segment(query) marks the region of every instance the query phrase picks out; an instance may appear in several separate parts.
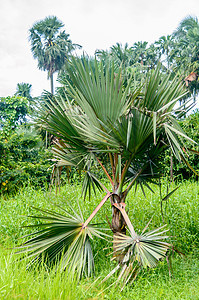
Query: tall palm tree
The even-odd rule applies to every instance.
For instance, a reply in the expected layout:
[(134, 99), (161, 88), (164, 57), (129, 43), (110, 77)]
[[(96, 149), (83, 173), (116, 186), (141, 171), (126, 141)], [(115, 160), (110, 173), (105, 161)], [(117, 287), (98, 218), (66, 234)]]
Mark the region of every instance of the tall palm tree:
[(29, 37), (31, 44), (31, 49), (34, 58), (38, 60), (38, 68), (45, 71), (48, 71), (48, 78), (50, 78), (51, 84), (51, 93), (53, 94), (54, 90), (53, 85), (53, 74), (57, 71), (61, 70), (61, 69), (66, 62), (68, 55), (76, 48), (81, 46), (74, 44), (69, 38), (69, 34), (65, 33), (65, 31), (60, 29), (65, 25), (54, 16), (52, 17), (47, 17), (43, 20), (35, 23), (29, 31), (30, 33)]
[(116, 60), (119, 66), (122, 64), (125, 68), (126, 67), (130, 66), (133, 62), (133, 58), (132, 47), (129, 47), (127, 42), (126, 44), (125, 42), (124, 48), (121, 43), (116, 43), (116, 45), (114, 45), (110, 48), (110, 52), (111, 56), (115, 58), (115, 62)]
[[(113, 233), (113, 253), (119, 264), (108, 276), (121, 268), (119, 279), (124, 278), (124, 283), (128, 281), (127, 277), (136, 276), (139, 267), (154, 267), (160, 259), (166, 255), (169, 245), (162, 241), (164, 230), (157, 229), (147, 233), (137, 234), (125, 210), (125, 203), (131, 189), (140, 185), (143, 190), (150, 187), (150, 183), (157, 180), (161, 175), (161, 155), (170, 147), (177, 158), (185, 160), (183, 148), (183, 139), (189, 139), (179, 126), (177, 119), (177, 112), (174, 108), (176, 103), (186, 92), (180, 80), (176, 78), (172, 80), (160, 72), (160, 67), (152, 71), (146, 80), (145, 84), (135, 87), (132, 78), (125, 85), (121, 69), (116, 73), (114, 64), (105, 67), (96, 61), (91, 64), (85, 59), (73, 58), (67, 66), (69, 78), (65, 87), (65, 93), (54, 97), (53, 101), (47, 101), (41, 113), (39, 122), (43, 127), (57, 137), (53, 150), (57, 168), (64, 166), (74, 166), (84, 171), (83, 195), (90, 194), (91, 188), (97, 188), (104, 191), (105, 195), (91, 215), (86, 221), (71, 208), (67, 215), (46, 211), (44, 219), (49, 219), (50, 223), (41, 225), (44, 229), (38, 232), (37, 236), (26, 242), (23, 246), (30, 251), (31, 255), (36, 255), (41, 261), (45, 256), (54, 261), (64, 252), (62, 261), (63, 265), (73, 271), (78, 270), (79, 277), (87, 266), (89, 275), (93, 266), (93, 256), (89, 240), (93, 235), (98, 237), (103, 234), (90, 223), (101, 207), (109, 200), (112, 211), (112, 219), (110, 226)], [(107, 187), (101, 182), (96, 172), (97, 166), (102, 170), (109, 183)], [(127, 234), (127, 226), (131, 235)], [(133, 206), (133, 198), (131, 202)]]

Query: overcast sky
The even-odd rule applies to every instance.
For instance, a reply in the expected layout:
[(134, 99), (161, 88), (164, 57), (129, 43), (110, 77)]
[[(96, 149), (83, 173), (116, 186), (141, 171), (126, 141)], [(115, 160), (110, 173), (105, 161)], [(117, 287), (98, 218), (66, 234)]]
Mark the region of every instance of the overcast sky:
[(17, 84), (23, 82), (32, 84), (32, 96), (38, 96), (42, 93), (43, 89), (50, 90), (50, 83), (47, 79), (47, 73), (37, 69), (37, 61), (33, 59), (28, 38), (28, 31), (36, 21), (42, 20), (47, 16), (55, 15), (64, 23), (66, 32), (69, 33), (72, 41), (83, 46), (83, 50), (93, 56), (95, 49), (107, 49), (118, 41), (124, 45), (127, 41), (130, 46), (135, 42), (140, 41), (148, 41), (149, 44), (159, 39), (160, 36), (171, 34), (179, 24), (182, 19), (189, 15), (195, 16), (199, 17), (199, 0), (193, 0), (104, 0), (0, 0), (0, 97), (12, 95), (15, 93)]

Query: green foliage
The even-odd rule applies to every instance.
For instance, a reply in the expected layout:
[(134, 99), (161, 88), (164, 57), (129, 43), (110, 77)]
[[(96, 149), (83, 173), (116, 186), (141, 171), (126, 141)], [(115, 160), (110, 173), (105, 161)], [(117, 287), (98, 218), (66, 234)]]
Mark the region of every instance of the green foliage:
[[(182, 120), (181, 119), (180, 124), (186, 134), (193, 140), (198, 144), (194, 146), (194, 151), (190, 151), (187, 149), (193, 149), (193, 145), (187, 140), (186, 142), (185, 140), (185, 151), (187, 151), (186, 159), (190, 166), (194, 169), (197, 174), (199, 174), (199, 111), (197, 110), (191, 114)], [(189, 168), (188, 168), (186, 164), (183, 160), (179, 161), (177, 161), (174, 156), (173, 161), (173, 172), (174, 180), (175, 178), (179, 180), (188, 179), (192, 178), (193, 179), (198, 180), (198, 176)], [(167, 151), (164, 160), (167, 165), (165, 168), (165, 175), (170, 176), (170, 163), (171, 153)]]
[[(28, 100), (26, 97), (16, 96), (1, 98), (0, 101), (0, 134), (0, 193), (15, 193), (20, 187), (29, 183), (34, 182), (35, 186), (40, 186), (44, 185), (50, 181), (50, 170), (47, 169), (51, 166), (49, 161), (50, 155), (49, 151), (44, 148), (44, 145), (42, 140), (38, 133), (30, 125), (24, 126), (30, 118), (32, 99)], [(21, 86), (31, 88), (26, 83)], [(18, 85), (18, 93), (20, 87)]]
[[(95, 54), (100, 61), (105, 65), (112, 60), (119, 68), (122, 64), (126, 71), (135, 73), (135, 69), (139, 76), (136, 76), (140, 82), (149, 70), (156, 68), (157, 64), (161, 62), (161, 68), (163, 72), (171, 73), (173, 77), (177, 74), (183, 77), (187, 84), (188, 89), (196, 101), (196, 96), (199, 90), (199, 27), (198, 18), (193, 16), (188, 16), (181, 21), (177, 29), (170, 35), (162, 36), (156, 41), (150, 45), (145, 41), (139, 41), (130, 46), (126, 43), (124, 47), (118, 43), (110, 47), (109, 51), (101, 50), (96, 50)], [(189, 77), (189, 75), (194, 75), (194, 77)]]
[(9, 136), (6, 138), (2, 135), (0, 139), (0, 192), (5, 193), (16, 192), (20, 187), (24, 185), (32, 182), (36, 186), (40, 186), (44, 185), (50, 181), (50, 175), (51, 171), (49, 170), (50, 164), (49, 157), (50, 159), (50, 154), (48, 150), (44, 148), (43, 142), (40, 136), (33, 130), (29, 129), (25, 129), (21, 126), (18, 130), (13, 131), (13, 133), (10, 132)]
[(80, 282), (76, 280), (72, 280), (67, 272), (62, 273), (54, 267), (50, 273), (45, 267), (45, 265), (41, 268), (35, 268), (26, 272), (26, 260), (20, 262), (16, 262), (16, 257), (12, 254), (8, 256), (5, 251), (0, 248), (0, 279), (1, 285), (0, 294), (0, 298), (10, 300), (17, 299), (28, 299), (35, 300), (39, 299), (46, 300), (84, 300), (91, 299), (102, 300), (106, 299), (113, 300), (127, 300), (131, 299), (138, 300), (142, 299), (149, 300), (153, 299), (161, 300), (198, 299), (199, 293), (198, 283), (199, 277), (198, 273), (199, 263), (198, 255), (191, 255), (183, 259), (179, 258), (175, 258), (172, 265), (173, 273), (173, 279), (169, 278), (167, 265), (163, 263), (155, 270), (151, 270), (139, 277), (133, 286), (128, 286), (121, 292), (117, 287), (113, 286), (108, 282), (100, 284), (101, 277), (103, 277), (107, 271), (107, 265), (102, 267), (97, 274), (98, 280), (93, 281), (93, 277), (84, 279)]
[[(199, 175), (199, 172), (199, 111), (195, 111), (197, 112), (193, 113), (186, 118), (181, 122), (181, 125), (183, 129), (187, 134), (188, 136), (194, 140), (197, 144), (197, 145), (198, 146), (194, 147), (194, 150), (198, 151), (198, 153), (191, 152), (189, 151), (188, 153), (189, 155), (187, 159), (189, 163), (194, 169)], [(189, 169), (183, 164), (180, 165), (176, 163), (177, 174), (179, 175), (182, 174), (183, 179), (187, 179), (191, 177), (198, 179), (198, 176), (197, 176)], [(191, 144), (187, 141), (186, 144), (186, 148), (192, 149), (193, 148)]]
[[(99, 202), (102, 196), (100, 192), (96, 191), (96, 195), (89, 200), (87, 196), (85, 201), (81, 201), (81, 186), (78, 182), (71, 184), (67, 184), (61, 188), (61, 193), (55, 196), (55, 190), (50, 193), (41, 189), (36, 189), (32, 186), (25, 187), (19, 190), (17, 194), (8, 196), (7, 201), (5, 201), (5, 196), (1, 195), (0, 208), (1, 213), (0, 218), (1, 225), (0, 230), (1, 244), (5, 246), (8, 241), (10, 248), (13, 243), (21, 244), (21, 237), (33, 232), (30, 227), (22, 228), (22, 226), (40, 224), (41, 220), (33, 219), (31, 221), (26, 216), (36, 214), (31, 207), (32, 206), (42, 209), (54, 210), (56, 213), (61, 211), (56, 205), (67, 208), (67, 201), (74, 207), (75, 210), (78, 210), (77, 200), (79, 201), (80, 207), (85, 218), (87, 219)], [(190, 182), (186, 181), (181, 183), (179, 188), (168, 200), (163, 202), (163, 212), (165, 221), (168, 225), (170, 235), (174, 245), (178, 250), (186, 254), (190, 253), (198, 249), (199, 245), (199, 221), (197, 208), (199, 199), (199, 191), (197, 182)], [(163, 225), (162, 218), (160, 211), (160, 200), (158, 187), (155, 184), (153, 187), (154, 193), (149, 190), (145, 190), (146, 198), (143, 194), (141, 188), (137, 188), (137, 195), (135, 198), (135, 189), (130, 192), (126, 202), (128, 214), (130, 219), (134, 220), (134, 226), (139, 235), (149, 220), (153, 217), (148, 230), (159, 227)], [(97, 251), (99, 255), (96, 260), (103, 260), (106, 266), (107, 262), (104, 257), (106, 251), (99, 250), (107, 246), (104, 240), (95, 239), (94, 248), (94, 256)], [(98, 213), (93, 220), (94, 223), (101, 223), (106, 214), (110, 220), (112, 213), (110, 209), (110, 203), (107, 202)], [(162, 189), (163, 197), (166, 193), (167, 187), (165, 182)], [(171, 191), (176, 185), (172, 184)], [(110, 248), (113, 245), (109, 244)]]
[(179, 72), (183, 73), (187, 75), (192, 72), (196, 72), (197, 76), (194, 81), (187, 83), (189, 84), (189, 88), (191, 92), (195, 97), (198, 92), (199, 88), (199, 82), (198, 78), (199, 74), (199, 24), (197, 17), (188, 16), (181, 21), (178, 27), (174, 33), (175, 41), (175, 46), (173, 51), (175, 60), (174, 67)]
[(4, 97), (0, 98), (0, 126), (1, 136), (8, 136), (12, 131), (14, 129), (20, 124), (26, 122), (26, 119), (29, 112), (29, 102), (27, 98), (19, 96), (15, 96), (9, 97), (11, 96), (7, 97)]
[(15, 94), (17, 96), (25, 97), (29, 100), (32, 100), (32, 97), (30, 93), (32, 85), (28, 83), (18, 83), (17, 86), (17, 90)]

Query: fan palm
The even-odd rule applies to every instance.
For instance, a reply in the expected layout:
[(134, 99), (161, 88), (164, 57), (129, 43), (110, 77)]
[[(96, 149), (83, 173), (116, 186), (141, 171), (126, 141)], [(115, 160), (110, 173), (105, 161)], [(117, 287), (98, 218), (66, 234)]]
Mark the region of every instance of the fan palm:
[(36, 23), (33, 26), (29, 31), (30, 33), (31, 49), (34, 58), (38, 60), (38, 68), (45, 71), (48, 70), (48, 78), (50, 78), (51, 84), (51, 92), (53, 95), (53, 74), (57, 71), (61, 70), (66, 61), (67, 57), (71, 52), (71, 51), (80, 46), (72, 43), (73, 42), (69, 39), (69, 35), (65, 31), (60, 29), (65, 25), (54, 16), (52, 17), (47, 17), (43, 20)]
[[(121, 252), (116, 256), (120, 267), (124, 262), (124, 256), (134, 257), (129, 262), (135, 261), (144, 266), (154, 266), (158, 260), (164, 257), (169, 245), (159, 241), (159, 234), (154, 233), (138, 237), (125, 211), (125, 204), (126, 198), (133, 186), (140, 185), (144, 191), (144, 187), (150, 188), (150, 183), (154, 181), (161, 176), (161, 157), (167, 148), (171, 148), (175, 156), (179, 159), (184, 158), (183, 139), (189, 139), (180, 127), (177, 121), (177, 117), (184, 112), (176, 111), (174, 107), (178, 100), (186, 94), (186, 90), (180, 80), (176, 78), (171, 80), (168, 76), (160, 74), (160, 66), (150, 73), (144, 85), (135, 87), (131, 78), (127, 85), (121, 69), (115, 73), (114, 64), (105, 66), (95, 60), (91, 65), (87, 59), (72, 58), (67, 67), (69, 78), (61, 94), (57, 94), (53, 100), (49, 99), (44, 106), (39, 119), (39, 123), (56, 137), (53, 152), (57, 168), (64, 166), (73, 166), (84, 171), (83, 192), (84, 196), (89, 193), (91, 188), (97, 188), (103, 190), (106, 194), (87, 221), (80, 221), (79, 229), (75, 232), (79, 234), (88, 226), (95, 215), (109, 198), (112, 210), (112, 221), (110, 226), (114, 236), (114, 251)], [(111, 189), (107, 188), (99, 179), (95, 172), (96, 166), (100, 167), (109, 182)], [(48, 238), (42, 234), (42, 247), (39, 253), (47, 252)], [(39, 240), (36, 238), (27, 243), (34, 249), (40, 247)], [(143, 244), (140, 249), (134, 240), (138, 240)], [(126, 235), (127, 226), (131, 233), (131, 238)], [(126, 244), (125, 252), (121, 251), (124, 240)], [(73, 255), (79, 256), (78, 252), (74, 250)], [(85, 245), (87, 238), (85, 238), (81, 245)], [(54, 239), (53, 247), (58, 243)], [(73, 244), (75, 237), (69, 241)], [(70, 254), (70, 247), (66, 246), (68, 250)], [(62, 234), (57, 231), (55, 235)]]

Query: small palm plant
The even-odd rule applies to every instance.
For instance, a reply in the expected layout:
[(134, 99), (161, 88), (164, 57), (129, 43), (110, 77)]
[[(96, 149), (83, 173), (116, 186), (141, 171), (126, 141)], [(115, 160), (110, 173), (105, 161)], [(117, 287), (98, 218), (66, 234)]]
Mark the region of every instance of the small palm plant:
[[(94, 265), (90, 242), (91, 236), (106, 237), (103, 232), (90, 223), (96, 214), (106, 201), (110, 200), (112, 212), (112, 220), (110, 226), (113, 233), (113, 255), (119, 264), (108, 276), (120, 269), (118, 280), (122, 280), (123, 284), (136, 277), (141, 267), (154, 267), (160, 259), (164, 258), (170, 246), (164, 240), (167, 236), (164, 229), (159, 228), (147, 233), (143, 231), (141, 235), (137, 234), (125, 210), (125, 201), (131, 189), (139, 184), (144, 191), (144, 187), (150, 188), (150, 183), (154, 182), (162, 175), (161, 170), (163, 166), (161, 158), (165, 151), (170, 148), (178, 159), (184, 158), (183, 141), (188, 138), (179, 125), (177, 119), (187, 112), (175, 108), (176, 103), (187, 93), (179, 78), (172, 79), (167, 75), (162, 74), (159, 66), (149, 74), (144, 85), (136, 86), (132, 79), (127, 79), (122, 76), (122, 69), (115, 69), (114, 64), (104, 66), (96, 60), (91, 62), (86, 59), (72, 58), (67, 67), (68, 76), (61, 93), (46, 101), (39, 119), (40, 124), (55, 137), (53, 152), (57, 168), (74, 166), (83, 172), (83, 196), (90, 195), (91, 188), (105, 191), (105, 195), (94, 211), (86, 221), (73, 210), (62, 215), (54, 212), (44, 211), (43, 219), (51, 222), (40, 225), (42, 229), (31, 239), (23, 244), (24, 251), (29, 250), (31, 256), (37, 256), (36, 260), (41, 260), (43, 256), (46, 260), (55, 261), (63, 254), (62, 261), (63, 267), (78, 273), (80, 277), (85, 270), (91, 276)], [(105, 186), (98, 177), (95, 171), (98, 167), (102, 170), (111, 189)]]

